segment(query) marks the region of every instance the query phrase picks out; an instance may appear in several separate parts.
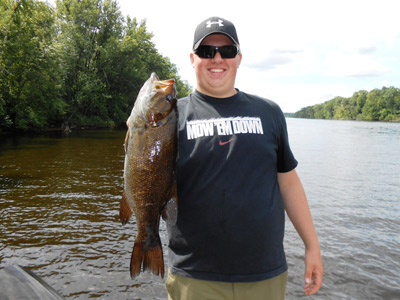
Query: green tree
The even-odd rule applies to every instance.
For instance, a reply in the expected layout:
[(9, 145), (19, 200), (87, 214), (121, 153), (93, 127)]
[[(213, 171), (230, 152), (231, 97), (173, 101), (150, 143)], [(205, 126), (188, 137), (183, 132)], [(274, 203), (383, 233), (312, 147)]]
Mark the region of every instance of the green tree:
[(384, 87), (381, 89), (375, 89), (369, 92), (362, 90), (354, 93), (351, 98), (338, 97), (320, 104), (303, 108), (294, 114), (294, 117), (326, 119), (355, 120), (380, 121), (400, 121), (400, 91), (398, 88), (390, 87), (388, 88)]
[(379, 120), (379, 113), (382, 108), (381, 105), (380, 96), (380, 92), (376, 89), (368, 93), (367, 97), (366, 98), (366, 102), (362, 110), (362, 114), (363, 120), (373, 121), (375, 120)]
[(82, 125), (114, 125), (108, 108), (113, 106), (109, 103), (113, 99), (111, 90), (107, 84), (108, 77), (106, 72), (110, 47), (121, 37), (122, 27), (122, 18), (115, 1), (87, 0), (57, 0), (57, 10), (58, 24), (60, 32), (57, 38), (57, 44), (64, 50), (61, 58), (65, 76), (65, 101), (68, 105), (68, 114), (63, 122)]
[(314, 111), (313, 107), (312, 106), (308, 106), (303, 108), (299, 111), (294, 114), (294, 117), (299, 118), (306, 118), (311, 119), (315, 118)]
[(124, 125), (140, 89), (152, 72), (156, 72), (161, 79), (175, 78), (179, 98), (187, 95), (190, 90), (188, 84), (180, 79), (175, 65), (166, 57), (159, 54), (152, 40), (153, 35), (147, 31), (145, 22), (137, 23), (135, 19), (123, 18), (115, 0), (56, 0), (56, 11), (47, 4), (38, 0), (0, 0), (0, 128), (30, 129), (35, 128), (46, 128), (50, 126), (104, 126), (111, 127)]
[(362, 110), (366, 102), (366, 100), (368, 92), (364, 90), (362, 90), (353, 94), (353, 97), (356, 101), (356, 107), (357, 115), (357, 119), (361, 118), (362, 116), (361, 117)]
[(400, 90), (393, 87), (389, 87), (391, 88), (383, 88), (382, 91), (382, 104), (384, 108), (380, 112), (380, 119), (386, 121), (390, 121), (395, 120), (399, 117), (400, 111)]
[(0, 0), (0, 121), (0, 127), (20, 129), (41, 128), (54, 125), (64, 112), (65, 104), (62, 99), (62, 89), (57, 52), (53, 47), (52, 41), (56, 33), (55, 28), (55, 21), (52, 9), (45, 3), (33, 0), (23, 0), (19, 1), (11, 0)]
[(176, 78), (179, 92), (187, 93), (187, 85), (180, 80), (175, 66), (167, 58), (160, 55), (151, 40), (153, 35), (147, 31), (145, 22), (137, 23), (136, 19), (122, 17), (116, 1), (110, 0), (58, 0), (57, 5), (60, 33), (58, 37), (58, 41), (64, 49), (65, 88), (66, 86), (65, 101), (69, 105), (68, 116), (64, 121), (70, 125), (107, 126), (116, 126), (124, 124), (129, 114), (140, 88), (152, 72), (156, 72), (160, 78)]

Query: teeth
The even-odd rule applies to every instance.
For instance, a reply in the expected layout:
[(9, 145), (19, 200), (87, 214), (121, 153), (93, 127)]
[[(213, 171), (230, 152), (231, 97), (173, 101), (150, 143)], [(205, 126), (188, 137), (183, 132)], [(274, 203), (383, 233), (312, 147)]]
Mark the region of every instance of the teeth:
[(224, 71), (221, 69), (212, 69), (209, 71), (216, 73), (220, 73)]

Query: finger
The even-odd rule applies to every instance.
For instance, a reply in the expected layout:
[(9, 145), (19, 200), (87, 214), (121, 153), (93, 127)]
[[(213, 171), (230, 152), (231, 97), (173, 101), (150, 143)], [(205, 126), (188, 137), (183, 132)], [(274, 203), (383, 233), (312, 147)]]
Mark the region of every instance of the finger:
[(306, 295), (310, 293), (311, 288), (313, 284), (313, 279), (312, 281), (310, 272), (305, 272), (304, 281), (305, 285), (304, 283), (304, 291)]
[(309, 295), (314, 294), (319, 290), (322, 284), (322, 273), (316, 272), (314, 272), (312, 278), (313, 278), (311, 282), (307, 285), (305, 287), (305, 294)]
[(304, 280), (305, 286), (309, 286), (312, 282), (312, 269), (306, 266), (306, 267), (304, 275)]

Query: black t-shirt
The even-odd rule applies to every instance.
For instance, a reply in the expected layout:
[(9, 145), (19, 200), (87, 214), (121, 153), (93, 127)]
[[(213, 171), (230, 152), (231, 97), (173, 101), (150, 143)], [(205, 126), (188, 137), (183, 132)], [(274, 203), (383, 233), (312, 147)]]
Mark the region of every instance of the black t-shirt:
[(284, 209), (277, 179), (277, 172), (288, 172), (298, 166), (289, 146), (285, 118), (279, 107), (272, 101), (238, 91), (237, 95), (227, 98), (212, 98), (196, 91), (187, 97), (178, 100), (178, 148), (177, 171), (178, 199), (178, 219), (175, 225), (168, 224), (169, 244), (169, 259), (171, 272), (183, 276), (207, 280), (230, 282), (247, 282), (263, 280), (277, 276), (287, 270), (287, 264), (283, 247), (284, 227)]

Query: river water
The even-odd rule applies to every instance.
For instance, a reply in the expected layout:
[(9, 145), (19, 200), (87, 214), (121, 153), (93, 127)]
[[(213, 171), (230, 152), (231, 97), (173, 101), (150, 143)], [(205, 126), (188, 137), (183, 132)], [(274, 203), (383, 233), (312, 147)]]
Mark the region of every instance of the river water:
[[(129, 275), (129, 263), (136, 225), (132, 221), (123, 227), (118, 220), (118, 212), (123, 183), (123, 143), (125, 130), (98, 130), (94, 131), (74, 131), (69, 136), (57, 131), (39, 135), (0, 136), (0, 268), (13, 264), (25, 265), (40, 276), (67, 299), (167, 299), (163, 279), (145, 272), (133, 281)], [(285, 242), (289, 271), (287, 299), (330, 299), (389, 300), (400, 299), (400, 124), (363, 122), (287, 119), (291, 145), (299, 164), (297, 169), (307, 193), (323, 254), (325, 273), (323, 286), (317, 294), (309, 297), (303, 296), (303, 249), (301, 240), (288, 220)], [(165, 253), (167, 240), (164, 222), (161, 222), (161, 237)]]

